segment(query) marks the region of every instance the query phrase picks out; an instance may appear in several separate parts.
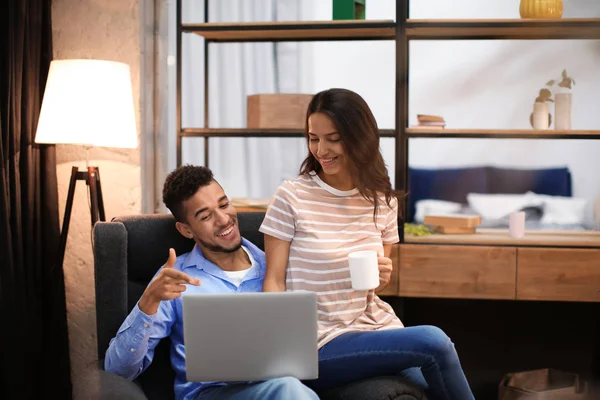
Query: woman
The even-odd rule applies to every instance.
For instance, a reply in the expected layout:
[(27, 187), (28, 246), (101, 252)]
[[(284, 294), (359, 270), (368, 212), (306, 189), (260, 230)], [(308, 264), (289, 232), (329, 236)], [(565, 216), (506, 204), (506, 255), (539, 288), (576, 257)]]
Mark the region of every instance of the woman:
[(379, 254), (379, 266), (383, 282), (379, 289), (389, 282), (391, 246), (398, 241), (398, 205), (379, 147), (379, 135), (376, 121), (366, 102), (356, 93), (343, 89), (331, 89), (316, 94), (308, 106), (305, 129), (309, 150), (297, 178), (286, 181), (278, 188), (270, 204), (260, 229), (265, 235), (267, 267), (263, 291), (309, 290), (317, 293), (319, 324), (319, 379), (310, 385), (318, 390), (369, 377), (396, 373), (405, 375), (427, 390), (433, 399), (469, 400), (473, 398), (452, 342), (440, 329), (430, 326), (404, 327), (390, 306), (374, 293), (378, 290), (360, 291), (352, 290), (347, 259), (348, 253), (358, 250), (376, 250)]

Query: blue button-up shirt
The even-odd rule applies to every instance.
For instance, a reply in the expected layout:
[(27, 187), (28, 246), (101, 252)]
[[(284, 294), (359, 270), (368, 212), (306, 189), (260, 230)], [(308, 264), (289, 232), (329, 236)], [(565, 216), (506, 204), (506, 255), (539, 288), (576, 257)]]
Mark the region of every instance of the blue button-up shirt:
[[(116, 336), (111, 341), (105, 357), (105, 370), (133, 380), (146, 369), (152, 361), (155, 347), (162, 338), (170, 336), (171, 342), (171, 363), (175, 373), (175, 399), (193, 400), (203, 388), (213, 385), (223, 385), (223, 382), (190, 382), (186, 381), (185, 362), (185, 349), (183, 337), (183, 324), (182, 297), (175, 299), (161, 302), (157, 314), (148, 315), (141, 311), (137, 303), (120, 328)], [(190, 252), (178, 257), (174, 268), (182, 271), (191, 277), (201, 280), (201, 286), (186, 285), (187, 289), (182, 295), (197, 293), (217, 293), (258, 292), (262, 291), (265, 269), (265, 253), (244, 238), (242, 243), (256, 261), (239, 286), (234, 285), (224, 271), (206, 259), (197, 245)]]

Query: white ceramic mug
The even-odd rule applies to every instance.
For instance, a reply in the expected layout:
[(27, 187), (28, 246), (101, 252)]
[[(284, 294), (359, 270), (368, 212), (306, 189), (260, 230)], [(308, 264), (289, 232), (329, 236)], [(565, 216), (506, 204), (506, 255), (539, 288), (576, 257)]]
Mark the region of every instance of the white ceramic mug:
[(350, 271), (352, 287), (356, 290), (371, 290), (376, 288), (380, 285), (379, 278), (378, 255), (376, 251), (357, 251), (348, 254), (349, 267)]
[(509, 219), (509, 236), (516, 238), (520, 238), (524, 237), (525, 231), (525, 212), (521, 211), (510, 214)]

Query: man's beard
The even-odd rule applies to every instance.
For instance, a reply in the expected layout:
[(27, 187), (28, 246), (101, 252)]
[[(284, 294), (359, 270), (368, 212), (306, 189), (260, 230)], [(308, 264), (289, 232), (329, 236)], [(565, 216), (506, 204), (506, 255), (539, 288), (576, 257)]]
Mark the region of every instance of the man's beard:
[(238, 244), (231, 248), (225, 248), (221, 246), (216, 245), (207, 243), (198, 238), (197, 239), (202, 245), (204, 247), (208, 250), (215, 252), (224, 253), (232, 253), (237, 251), (241, 248), (242, 244), (242, 239), (240, 236), (240, 240)]

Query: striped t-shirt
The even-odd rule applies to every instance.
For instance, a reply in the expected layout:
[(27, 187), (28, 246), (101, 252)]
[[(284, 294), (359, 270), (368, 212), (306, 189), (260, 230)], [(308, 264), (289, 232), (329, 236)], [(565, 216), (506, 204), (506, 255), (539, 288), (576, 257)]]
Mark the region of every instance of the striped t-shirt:
[(316, 174), (312, 173), (284, 182), (277, 190), (268, 207), (265, 218), (260, 228), (262, 233), (290, 242), (289, 260), (286, 273), (286, 286), (288, 291), (306, 290), (316, 292), (319, 318), (319, 348), (340, 334), (351, 331), (361, 331), (404, 327), (389, 304), (380, 299), (373, 291), (357, 291), (352, 288), (347, 257), (350, 252), (360, 250), (375, 250), (379, 255), (383, 256), (383, 244), (392, 244), (399, 241), (397, 218), (397, 201), (393, 199), (392, 208), (388, 207), (382, 196), (375, 224), (373, 217), (374, 206), (360, 195), (357, 189), (342, 192), (326, 184)]

